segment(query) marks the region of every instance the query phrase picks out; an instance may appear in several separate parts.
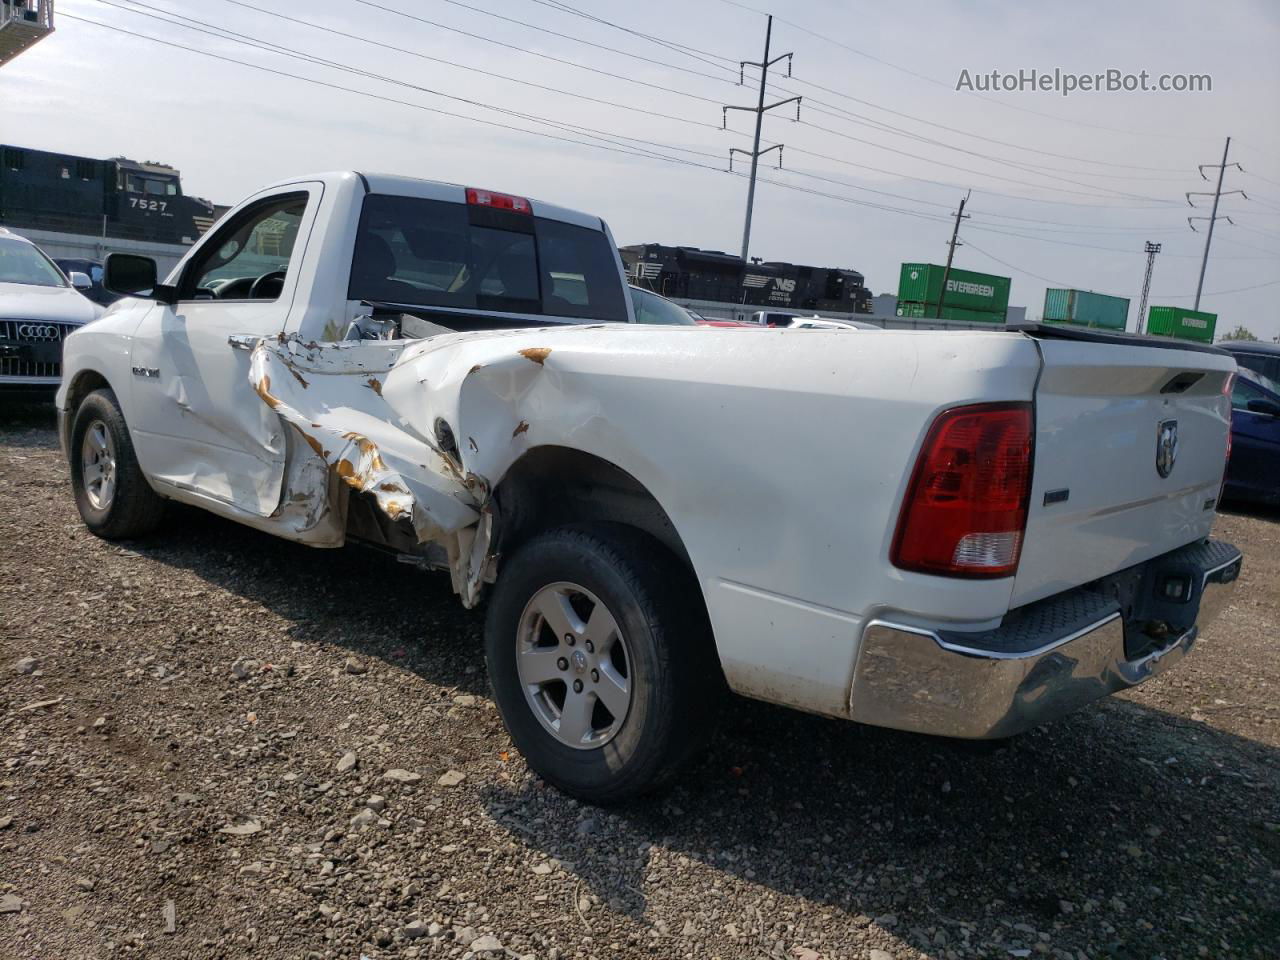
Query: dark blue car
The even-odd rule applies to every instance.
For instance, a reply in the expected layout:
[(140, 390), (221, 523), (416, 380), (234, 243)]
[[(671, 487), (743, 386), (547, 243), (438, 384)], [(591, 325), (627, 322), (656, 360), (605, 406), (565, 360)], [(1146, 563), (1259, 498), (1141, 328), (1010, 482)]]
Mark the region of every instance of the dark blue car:
[(1227, 471), (1225, 497), (1280, 505), (1280, 384), (1265, 375), (1242, 367), (1235, 383), (1232, 394), (1232, 449)]

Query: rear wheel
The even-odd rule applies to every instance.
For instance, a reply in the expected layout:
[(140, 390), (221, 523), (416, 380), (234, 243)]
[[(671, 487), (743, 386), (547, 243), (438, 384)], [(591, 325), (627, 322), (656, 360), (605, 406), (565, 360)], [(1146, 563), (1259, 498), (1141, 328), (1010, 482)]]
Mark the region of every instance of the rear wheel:
[(604, 526), (554, 530), (530, 540), (505, 565), (490, 601), (486, 625), (486, 656), (495, 699), (515, 743), (536, 773), (566, 792), (595, 803), (619, 802), (666, 785), (681, 765), (708, 737), (723, 687), (695, 583), (663, 545), (627, 527)]
[(71, 478), (76, 504), (84, 523), (94, 534), (107, 539), (128, 539), (142, 536), (154, 530), (162, 518), (164, 502), (150, 487), (138, 464), (124, 418), (114, 394), (110, 389), (103, 388), (92, 392), (84, 398), (75, 414), (69, 444)]

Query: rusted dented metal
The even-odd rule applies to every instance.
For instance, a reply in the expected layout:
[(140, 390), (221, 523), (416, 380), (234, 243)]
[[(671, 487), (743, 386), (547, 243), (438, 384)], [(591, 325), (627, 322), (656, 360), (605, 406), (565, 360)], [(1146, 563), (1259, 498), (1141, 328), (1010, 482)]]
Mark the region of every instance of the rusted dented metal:
[[(311, 519), (336, 509), (329, 486), (322, 477), (335, 475), (347, 486), (372, 497), (379, 510), (392, 520), (408, 520), (419, 543), (440, 542), (450, 559), (454, 582), (467, 605), (474, 604), (479, 594), (478, 580), (472, 575), (470, 555), (481, 505), (476, 492), (488, 493), (488, 485), (459, 473), (433, 442), (397, 428), (394, 412), (387, 408), (380, 391), (369, 390), (368, 358), (344, 352), (336, 362), (323, 345), (264, 339), (252, 354), (250, 378), (257, 395), (300, 437), (325, 469), (318, 475), (290, 477), (281, 502), (296, 505), (312, 501), (324, 505), (308, 512)], [(309, 386), (301, 386), (308, 378), (285, 376), (285, 372), (300, 372), (299, 367), (309, 375)]]
[(546, 359), (552, 352), (550, 348), (544, 347), (534, 347), (518, 350), (519, 354), (529, 360), (540, 365), (544, 364)]
[[(336, 525), (345, 515), (344, 487), (366, 494), (388, 519), (409, 522), (425, 557), (430, 544), (434, 558), (446, 554), (453, 584), (464, 604), (472, 607), (497, 570), (492, 548), (497, 519), (491, 501), (493, 486), (534, 442), (534, 415), (551, 401), (560, 415), (580, 424), (594, 423), (599, 405), (589, 397), (563, 398), (560, 378), (543, 376), (552, 346), (515, 347), (530, 340), (528, 330), (439, 335), (423, 340), (313, 342), (287, 337), (262, 339), (253, 350), (250, 377), (255, 392), (303, 441), (293, 445), (314, 467), (289, 470), (280, 502), (304, 523)], [(465, 442), (447, 450), (437, 437), (440, 423)], [(551, 334), (579, 341), (583, 327)]]

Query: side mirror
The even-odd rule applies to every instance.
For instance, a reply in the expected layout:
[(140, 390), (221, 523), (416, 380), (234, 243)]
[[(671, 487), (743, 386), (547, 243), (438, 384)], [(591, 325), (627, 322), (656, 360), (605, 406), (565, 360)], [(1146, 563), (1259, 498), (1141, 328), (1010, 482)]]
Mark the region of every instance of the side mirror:
[(1247, 404), (1248, 411), (1259, 414), (1275, 417), (1280, 417), (1280, 404), (1270, 400), (1258, 398), (1249, 400)]
[(127, 253), (113, 253), (106, 256), (103, 284), (106, 290), (120, 295), (154, 299), (167, 303), (176, 302), (176, 289), (157, 283), (157, 263), (151, 258)]
[(80, 291), (92, 289), (93, 285), (91, 278), (86, 273), (78, 271), (72, 271), (69, 275), (69, 280), (74, 288)]

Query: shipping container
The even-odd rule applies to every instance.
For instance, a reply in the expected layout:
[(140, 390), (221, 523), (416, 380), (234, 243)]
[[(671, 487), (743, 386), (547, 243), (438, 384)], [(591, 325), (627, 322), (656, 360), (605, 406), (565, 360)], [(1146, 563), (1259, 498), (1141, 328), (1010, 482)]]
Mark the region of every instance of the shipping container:
[(1152, 335), (1161, 336), (1169, 336), (1209, 343), (1213, 342), (1216, 327), (1217, 315), (1212, 313), (1200, 312), (1181, 307), (1163, 306), (1152, 306), (1149, 310), (1147, 332)]
[(1115, 330), (1126, 329), (1129, 299), (1072, 289), (1050, 288), (1046, 290), (1043, 318), (1046, 322), (1056, 322)]
[[(942, 301), (946, 305), (1004, 315), (1009, 303), (1011, 279), (952, 268), (947, 279), (947, 292)], [(904, 303), (938, 304), (942, 291), (942, 279), (946, 267), (931, 264), (905, 263), (901, 265), (898, 299)]]
[[(941, 318), (945, 320), (1004, 325), (1006, 318), (1005, 312), (971, 310), (960, 307), (953, 307), (944, 302)], [(937, 304), (900, 303), (896, 307), (896, 315), (903, 318), (934, 319), (937, 315)]]

